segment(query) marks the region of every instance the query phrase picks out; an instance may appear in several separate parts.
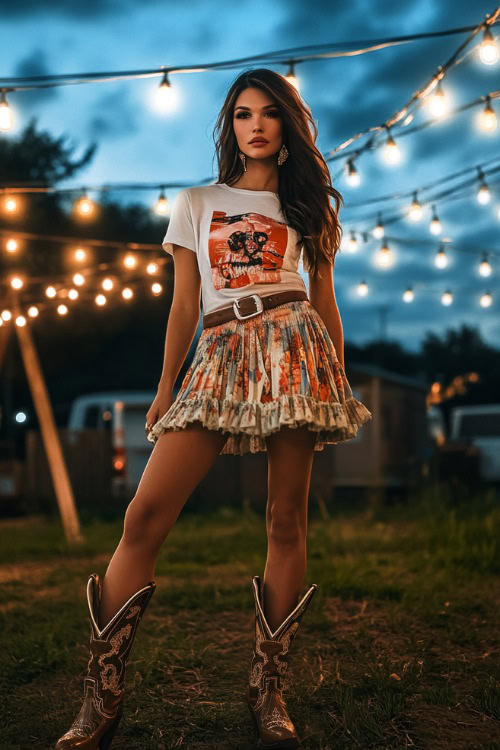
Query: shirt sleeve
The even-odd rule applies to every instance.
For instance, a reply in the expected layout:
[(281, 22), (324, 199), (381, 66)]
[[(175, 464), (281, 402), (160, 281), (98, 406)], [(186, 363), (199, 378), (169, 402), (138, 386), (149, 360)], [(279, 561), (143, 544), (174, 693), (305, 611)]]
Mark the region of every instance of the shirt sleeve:
[(196, 253), (196, 241), (192, 218), (191, 203), (188, 189), (184, 189), (178, 193), (172, 205), (171, 214), (165, 236), (162, 242), (163, 249), (173, 256), (173, 245), (175, 244), (186, 247)]

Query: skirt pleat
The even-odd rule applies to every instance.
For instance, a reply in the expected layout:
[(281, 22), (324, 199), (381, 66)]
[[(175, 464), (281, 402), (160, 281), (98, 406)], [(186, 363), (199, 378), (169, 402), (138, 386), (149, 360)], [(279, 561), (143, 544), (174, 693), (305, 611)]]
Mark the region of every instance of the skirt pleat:
[(183, 429), (187, 423), (199, 421), (207, 428), (229, 434), (221, 454), (240, 454), (267, 450), (265, 438), (285, 426), (294, 427), (305, 425), (316, 434), (315, 451), (323, 450), (325, 444), (335, 444), (355, 437), (360, 426), (372, 418), (372, 414), (353, 394), (343, 369), (337, 357), (334, 345), (323, 320), (308, 300), (285, 303), (244, 321), (236, 319), (202, 330), (190, 367), (185, 375), (175, 401), (146, 436), (153, 444), (164, 431)]

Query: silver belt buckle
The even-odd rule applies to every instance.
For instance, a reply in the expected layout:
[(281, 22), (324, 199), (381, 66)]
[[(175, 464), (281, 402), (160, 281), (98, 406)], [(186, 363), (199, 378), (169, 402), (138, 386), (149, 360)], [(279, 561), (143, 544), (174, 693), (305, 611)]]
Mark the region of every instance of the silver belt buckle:
[[(262, 312), (264, 308), (263, 303), (261, 298), (258, 294), (254, 293), (255, 294), (248, 295), (239, 299), (235, 299), (232, 304), (235, 315), (238, 319), (243, 320), (254, 316)], [(254, 298), (257, 310), (246, 315), (241, 315), (239, 311), (239, 305), (244, 299)]]

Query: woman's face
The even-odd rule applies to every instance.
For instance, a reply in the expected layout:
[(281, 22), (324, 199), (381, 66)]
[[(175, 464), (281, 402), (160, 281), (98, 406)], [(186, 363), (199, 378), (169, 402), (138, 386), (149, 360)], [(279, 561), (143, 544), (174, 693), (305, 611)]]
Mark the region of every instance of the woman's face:
[[(240, 150), (250, 158), (259, 159), (269, 158), (280, 150), (282, 143), (282, 119), (278, 107), (267, 93), (257, 88), (247, 88), (240, 93), (235, 103), (233, 115), (233, 125), (235, 134)], [(263, 138), (265, 143), (250, 143), (255, 138)]]

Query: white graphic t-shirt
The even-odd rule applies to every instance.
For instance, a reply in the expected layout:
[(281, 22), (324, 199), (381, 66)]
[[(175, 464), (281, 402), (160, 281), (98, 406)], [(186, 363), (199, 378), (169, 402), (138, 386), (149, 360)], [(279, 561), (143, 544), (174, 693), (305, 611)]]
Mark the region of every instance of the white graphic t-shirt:
[[(296, 231), (284, 221), (278, 194), (268, 191), (256, 191), (212, 183), (206, 186), (194, 187), (181, 190), (176, 197), (172, 206), (170, 220), (162, 245), (165, 251), (173, 255), (173, 244), (184, 246), (196, 253), (201, 279), (202, 304), (204, 314), (230, 305), (233, 300), (254, 293), (265, 295), (290, 289), (307, 291), (300, 273), (302, 244)], [(305, 255), (303, 259), (307, 267)]]

